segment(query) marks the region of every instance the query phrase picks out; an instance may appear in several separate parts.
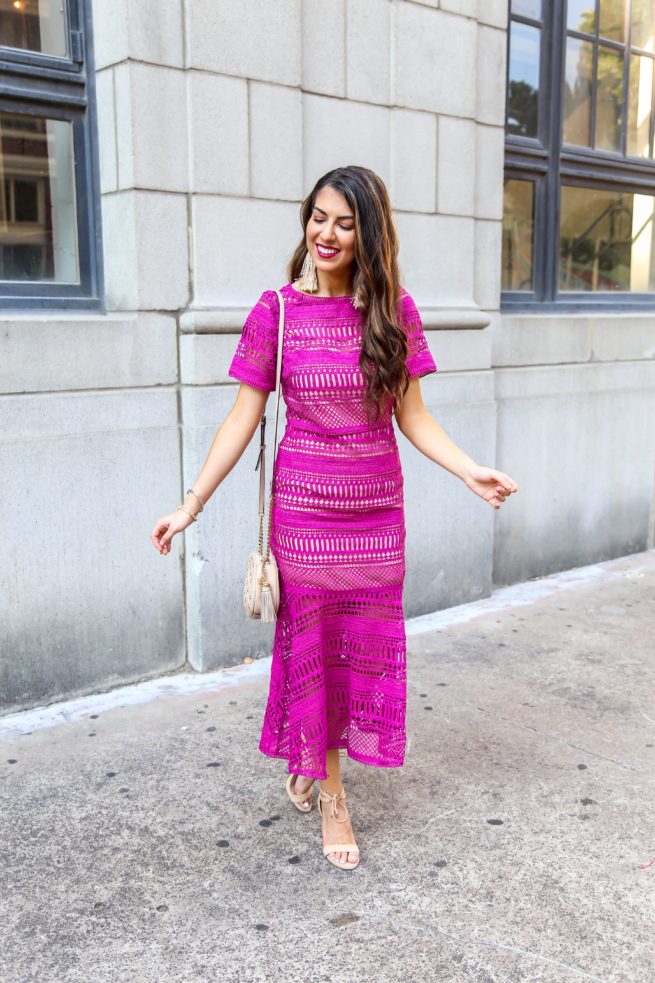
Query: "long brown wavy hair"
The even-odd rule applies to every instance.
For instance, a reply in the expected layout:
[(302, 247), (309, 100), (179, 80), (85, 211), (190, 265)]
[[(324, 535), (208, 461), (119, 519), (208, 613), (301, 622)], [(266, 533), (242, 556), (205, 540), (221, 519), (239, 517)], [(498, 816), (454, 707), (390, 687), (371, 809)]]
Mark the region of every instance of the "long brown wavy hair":
[(409, 384), (409, 373), (406, 366), (407, 335), (399, 320), (401, 291), (398, 263), (398, 238), (392, 215), (391, 203), (385, 183), (370, 169), (355, 164), (333, 169), (321, 177), (301, 205), (300, 213), (303, 235), (288, 265), (287, 272), (290, 281), (298, 280), (307, 251), (306, 229), (312, 214), (318, 192), (325, 186), (331, 186), (343, 195), (354, 214), (355, 246), (353, 292), (359, 295), (365, 322), (359, 364), (367, 384), (363, 402), (369, 417), (374, 409), (376, 421), (381, 414), (384, 400), (391, 396), (399, 406)]

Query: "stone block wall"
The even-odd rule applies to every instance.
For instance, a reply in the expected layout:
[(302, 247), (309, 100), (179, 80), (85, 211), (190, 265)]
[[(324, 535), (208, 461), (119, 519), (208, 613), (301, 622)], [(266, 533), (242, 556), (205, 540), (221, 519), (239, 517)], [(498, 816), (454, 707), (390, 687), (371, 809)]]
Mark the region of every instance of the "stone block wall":
[(488, 595), (492, 586), (653, 545), (653, 318), (504, 317), (499, 312), (507, 0), (359, 0), (93, 0), (106, 294), (106, 310), (82, 316), (44, 313), (2, 317), (0, 478), (5, 503), (25, 495), (8, 528), (0, 661), (0, 711), (29, 706), (186, 665), (203, 670), (270, 653), (271, 628), (246, 621), (240, 610), (245, 554), (255, 545), (257, 488), (255, 441), (169, 557), (161, 558), (148, 539), (156, 517), (174, 508), (197, 473), (238, 389), (226, 372), (246, 315), (263, 290), (286, 283), (286, 264), (300, 236), (299, 205), (319, 176), (335, 166), (357, 162), (375, 169), (390, 188), (401, 245), (402, 281), (417, 301), (439, 372), (422, 381), (425, 402), (450, 435), (480, 463), (497, 466), (516, 477), (522, 491), (498, 514), (398, 435), (406, 478), (407, 548), (406, 615), (415, 615)]

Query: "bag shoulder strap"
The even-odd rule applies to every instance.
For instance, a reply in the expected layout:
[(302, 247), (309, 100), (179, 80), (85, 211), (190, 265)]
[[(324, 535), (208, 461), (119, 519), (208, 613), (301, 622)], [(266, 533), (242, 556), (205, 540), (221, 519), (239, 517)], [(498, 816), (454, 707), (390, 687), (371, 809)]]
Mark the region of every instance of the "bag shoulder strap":
[[(273, 464), (274, 464), (277, 448), (277, 440), (281, 379), (282, 357), (285, 317), (284, 300), (280, 290), (275, 290), (279, 301), (279, 314), (278, 337), (276, 370), (275, 411), (275, 420), (273, 450)], [(273, 493), (273, 476), (271, 479), (271, 493)]]
[[(281, 375), (285, 314), (283, 297), (280, 291), (276, 289), (279, 304), (278, 341), (277, 348), (275, 402), (275, 421), (271, 485), (271, 496), (273, 493), (273, 487), (274, 465), (277, 448), (277, 440)], [(265, 490), (265, 439), (266, 413), (264, 409), (260, 422), (260, 450), (254, 470), (260, 469), (259, 498), (259, 507), (260, 519), (264, 514)]]

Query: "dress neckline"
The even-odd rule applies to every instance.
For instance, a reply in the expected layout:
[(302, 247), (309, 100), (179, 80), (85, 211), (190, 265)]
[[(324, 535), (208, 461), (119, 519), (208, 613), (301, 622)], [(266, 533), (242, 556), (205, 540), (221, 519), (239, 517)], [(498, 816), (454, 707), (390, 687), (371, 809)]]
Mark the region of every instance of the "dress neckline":
[(311, 301), (333, 301), (348, 300), (352, 302), (353, 294), (349, 294), (329, 296), (310, 294), (305, 293), (296, 289), (290, 281), (287, 285), (288, 290), (295, 295)]

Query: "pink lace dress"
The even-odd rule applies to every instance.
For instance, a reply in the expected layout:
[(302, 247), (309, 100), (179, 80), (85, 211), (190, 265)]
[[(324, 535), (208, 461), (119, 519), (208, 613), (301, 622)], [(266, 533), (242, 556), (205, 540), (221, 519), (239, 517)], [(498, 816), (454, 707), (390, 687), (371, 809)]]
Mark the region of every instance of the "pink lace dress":
[[(406, 740), (406, 643), (403, 606), (405, 528), (402, 468), (392, 419), (391, 396), (380, 419), (371, 426), (361, 401), (366, 382), (358, 364), (363, 317), (347, 295), (330, 298), (302, 294), (289, 283), (280, 289), (286, 303), (281, 386), (288, 417), (275, 460), (271, 545), (280, 573), (280, 607), (275, 625), (270, 682), (259, 749), (267, 755), (288, 760), (288, 771), (325, 780), (325, 750), (344, 747), (350, 757), (371, 766), (396, 767), (403, 765)], [(265, 291), (249, 314), (229, 368), (229, 376), (270, 393), (275, 387), (279, 306), (275, 291)], [(402, 290), (402, 322), (408, 335), (408, 368), (412, 376), (422, 376), (437, 370), (425, 338), (419, 313), (410, 294)], [(266, 437), (272, 442), (270, 415)]]

